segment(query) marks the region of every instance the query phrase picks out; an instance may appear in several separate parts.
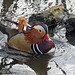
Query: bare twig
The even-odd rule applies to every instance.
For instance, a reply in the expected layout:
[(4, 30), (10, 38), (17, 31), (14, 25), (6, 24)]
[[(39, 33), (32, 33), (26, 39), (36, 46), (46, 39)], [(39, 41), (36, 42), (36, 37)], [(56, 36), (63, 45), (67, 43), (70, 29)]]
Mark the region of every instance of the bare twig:
[(3, 21), (7, 21), (15, 24), (18, 25), (18, 23), (7, 19), (0, 19)]

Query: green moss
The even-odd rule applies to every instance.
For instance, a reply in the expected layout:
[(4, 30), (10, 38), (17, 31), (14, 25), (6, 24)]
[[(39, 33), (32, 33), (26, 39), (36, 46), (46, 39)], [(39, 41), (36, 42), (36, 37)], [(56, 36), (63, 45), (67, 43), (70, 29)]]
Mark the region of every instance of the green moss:
[(72, 14), (68, 17), (71, 18), (75, 18), (75, 14)]

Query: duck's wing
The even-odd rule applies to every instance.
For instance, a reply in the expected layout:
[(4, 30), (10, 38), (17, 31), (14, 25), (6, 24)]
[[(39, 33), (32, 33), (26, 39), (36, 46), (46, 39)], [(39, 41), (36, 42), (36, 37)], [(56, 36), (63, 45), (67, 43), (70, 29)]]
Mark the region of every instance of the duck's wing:
[(3, 33), (8, 35), (9, 37), (9, 38), (18, 33), (18, 29), (13, 29), (4, 25), (0, 22), (0, 31)]

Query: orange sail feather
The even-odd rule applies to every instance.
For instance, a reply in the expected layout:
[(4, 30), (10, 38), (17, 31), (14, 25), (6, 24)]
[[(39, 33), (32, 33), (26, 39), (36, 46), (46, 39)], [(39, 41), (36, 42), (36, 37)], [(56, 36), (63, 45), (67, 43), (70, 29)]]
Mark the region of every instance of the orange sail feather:
[(25, 16), (21, 17), (19, 17), (18, 20), (19, 20), (18, 27), (18, 31), (21, 32), (22, 32), (23, 26), (26, 25), (24, 26), (29, 26), (26, 21)]

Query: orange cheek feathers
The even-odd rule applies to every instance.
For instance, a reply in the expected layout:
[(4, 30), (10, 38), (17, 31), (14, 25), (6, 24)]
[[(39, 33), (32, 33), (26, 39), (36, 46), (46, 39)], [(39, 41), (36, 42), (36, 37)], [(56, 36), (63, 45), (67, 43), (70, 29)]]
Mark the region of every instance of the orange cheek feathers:
[(38, 44), (43, 41), (43, 37), (41, 37), (40, 32), (39, 34), (38, 30), (34, 29), (33, 30), (27, 31), (25, 31), (25, 40), (29, 41), (27, 42), (33, 44)]
[(19, 20), (18, 27), (18, 31), (21, 32), (22, 32), (23, 26), (26, 25), (24, 26), (29, 26), (26, 21), (25, 16), (23, 17), (19, 17), (18, 20)]

